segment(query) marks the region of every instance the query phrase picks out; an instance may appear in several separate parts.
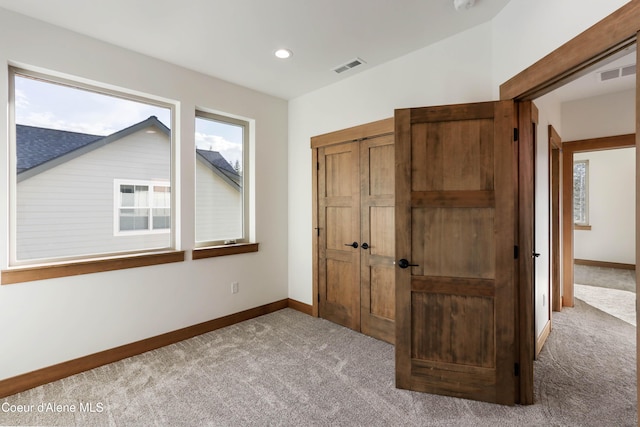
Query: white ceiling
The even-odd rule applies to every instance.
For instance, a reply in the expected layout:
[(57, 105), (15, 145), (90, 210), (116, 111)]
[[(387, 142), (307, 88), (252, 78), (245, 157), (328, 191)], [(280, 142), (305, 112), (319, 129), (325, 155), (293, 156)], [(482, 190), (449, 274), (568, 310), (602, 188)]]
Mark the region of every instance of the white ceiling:
[(631, 48), (631, 52), (620, 58), (610, 62), (605, 62), (593, 71), (571, 82), (566, 84), (552, 92), (555, 99), (564, 102), (587, 98), (612, 93), (633, 89), (636, 85), (636, 74), (605, 81), (600, 81), (600, 74), (601, 72), (636, 64), (636, 50)]
[[(138, 52), (241, 85), (286, 99), (294, 98), (388, 61), (490, 20), (507, 4), (509, 0), (477, 0), (474, 8), (456, 13), (452, 0), (55, 0), (0, 0), (0, 7), (26, 15)], [(332, 69), (357, 57), (362, 58), (366, 64), (338, 75)], [(288, 60), (277, 60), (272, 53), (281, 46), (291, 49), (295, 54)]]

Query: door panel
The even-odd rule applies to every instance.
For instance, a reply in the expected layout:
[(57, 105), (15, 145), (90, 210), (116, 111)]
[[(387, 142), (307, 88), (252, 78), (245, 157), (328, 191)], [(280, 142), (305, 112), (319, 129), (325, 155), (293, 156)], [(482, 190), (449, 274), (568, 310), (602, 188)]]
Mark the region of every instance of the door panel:
[(391, 343), (395, 342), (395, 274), (393, 265), (395, 257), (394, 225), (394, 138), (392, 134), (360, 141), (361, 210), (362, 239), (369, 247), (362, 250), (361, 267), (361, 288), (362, 292), (361, 309), (361, 327), (363, 333)]
[(318, 271), (319, 315), (328, 320), (356, 330), (360, 330), (360, 285), (358, 280), (360, 265), (360, 248), (355, 248), (347, 245), (360, 240), (360, 190), (358, 168), (359, 152), (357, 143), (346, 143), (340, 145), (318, 148), (318, 229), (323, 232), (318, 233)]
[(516, 224), (516, 183), (513, 138), (516, 119), (513, 101), (396, 110), (396, 257), (408, 260), (416, 266), (396, 269), (396, 386), (401, 388), (506, 404), (515, 403), (516, 378), (514, 373), (516, 333), (515, 329), (516, 285), (514, 252)]

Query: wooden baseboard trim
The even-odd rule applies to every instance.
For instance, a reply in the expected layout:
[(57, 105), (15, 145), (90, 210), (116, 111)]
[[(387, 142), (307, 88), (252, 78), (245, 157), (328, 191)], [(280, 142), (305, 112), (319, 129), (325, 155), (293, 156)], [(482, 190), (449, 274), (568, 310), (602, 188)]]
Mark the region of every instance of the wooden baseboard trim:
[(313, 314), (313, 308), (312, 306), (298, 301), (293, 299), (288, 299), (288, 307), (294, 309), (310, 316), (314, 315)]
[(635, 270), (636, 266), (633, 264), (618, 263), (612, 262), (599, 261), (580, 259), (574, 259), (574, 264), (579, 265), (591, 266), (609, 268), (614, 268), (631, 270)]
[(535, 352), (535, 358), (537, 361), (538, 357), (538, 356), (551, 332), (551, 327), (552, 323), (550, 319), (547, 323), (540, 334), (536, 341)]
[(137, 355), (212, 331), (283, 309), (291, 306), (289, 298), (198, 324), (97, 353), (72, 360), (0, 381), (0, 399), (20, 392), (114, 362)]

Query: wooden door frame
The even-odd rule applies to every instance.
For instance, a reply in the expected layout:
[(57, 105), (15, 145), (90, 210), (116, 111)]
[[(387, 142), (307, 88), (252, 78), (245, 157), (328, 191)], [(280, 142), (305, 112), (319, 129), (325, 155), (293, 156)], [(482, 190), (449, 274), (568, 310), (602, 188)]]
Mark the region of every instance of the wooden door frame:
[(312, 200), (312, 283), (312, 316), (319, 317), (319, 293), (318, 236), (319, 236), (318, 199), (317, 187), (318, 183), (317, 169), (318, 165), (318, 148), (333, 145), (361, 140), (367, 138), (393, 134), (394, 130), (394, 117), (385, 119), (336, 131), (312, 137), (311, 139), (312, 157), (312, 189), (313, 193)]
[(563, 152), (563, 166), (562, 187), (563, 197), (562, 220), (563, 240), (562, 263), (564, 279), (562, 285), (563, 292), (562, 301), (563, 306), (574, 307), (574, 282), (573, 278), (574, 258), (573, 188), (573, 165), (575, 153), (635, 147), (636, 143), (636, 134), (628, 134), (616, 136), (564, 142), (562, 146)]
[(550, 308), (553, 311), (561, 311), (562, 305), (561, 279), (562, 277), (562, 253), (563, 247), (561, 230), (562, 194), (562, 164), (563, 160), (562, 141), (561, 137), (553, 126), (549, 124), (548, 129), (549, 151), (548, 157), (549, 161), (549, 204), (550, 208), (549, 221), (550, 226), (549, 235), (550, 271), (549, 284), (550, 286), (549, 295), (551, 299)]
[[(640, 0), (632, 0), (625, 5), (504, 83), (500, 87), (500, 99), (518, 101), (535, 99), (596, 69), (604, 61), (611, 61), (627, 54), (630, 48), (637, 48), (640, 25)], [(532, 298), (534, 289), (523, 289), (521, 283), (519, 306), (529, 311), (520, 314), (520, 319), (533, 318), (534, 302)], [(533, 390), (533, 376), (521, 379), (520, 395), (521, 403), (533, 403), (533, 395), (527, 391)], [(636, 93), (636, 129), (640, 128), (640, 98), (637, 94), (640, 83), (640, 73), (636, 73), (637, 78)], [(533, 358), (528, 358), (521, 351), (521, 371), (533, 372)], [(640, 225), (640, 197), (636, 197), (636, 223)], [(640, 241), (636, 234), (636, 266), (640, 257)], [(531, 336), (520, 336), (521, 343), (525, 340), (533, 343), (535, 334), (531, 332)], [(637, 175), (638, 184), (636, 192), (640, 189), (640, 175)], [(640, 155), (636, 149), (637, 163), (640, 163)], [(636, 132), (636, 146), (640, 132)], [(640, 278), (640, 270), (636, 270), (637, 277)], [(638, 379), (640, 383), (640, 369), (638, 369)], [(566, 273), (564, 279), (568, 279)]]

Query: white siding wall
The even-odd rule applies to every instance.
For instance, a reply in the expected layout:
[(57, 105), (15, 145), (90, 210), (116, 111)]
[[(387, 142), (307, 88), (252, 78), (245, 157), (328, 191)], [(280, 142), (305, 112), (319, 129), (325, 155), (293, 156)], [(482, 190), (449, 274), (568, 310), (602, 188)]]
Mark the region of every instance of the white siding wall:
[(155, 248), (168, 248), (171, 244), (169, 233), (114, 235), (114, 179), (133, 180), (149, 180), (170, 182), (171, 165), (170, 160), (170, 140), (163, 134), (140, 131), (94, 150), (18, 183), (17, 190), (17, 260), (110, 253)]
[(196, 170), (196, 189), (197, 193), (196, 206), (196, 240), (201, 242), (215, 240), (233, 239), (242, 236), (242, 218), (241, 214), (242, 198), (241, 191), (233, 187), (216, 174), (202, 162), (198, 162)]

